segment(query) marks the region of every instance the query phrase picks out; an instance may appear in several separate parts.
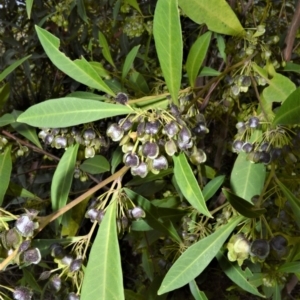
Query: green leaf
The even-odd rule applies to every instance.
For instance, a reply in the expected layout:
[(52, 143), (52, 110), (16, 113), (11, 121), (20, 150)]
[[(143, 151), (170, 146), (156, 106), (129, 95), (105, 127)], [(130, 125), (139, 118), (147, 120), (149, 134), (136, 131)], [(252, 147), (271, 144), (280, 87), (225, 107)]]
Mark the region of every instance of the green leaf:
[(221, 175), (214, 178), (209, 182), (205, 186), (203, 189), (202, 193), (205, 200), (206, 201), (207, 201), (216, 193), (223, 183), (225, 179), (225, 175)]
[(299, 261), (296, 261), (292, 262), (287, 262), (281, 265), (278, 269), (279, 272), (290, 273), (299, 273), (300, 267), (300, 263)]
[(29, 55), (25, 57), (16, 61), (13, 63), (2, 72), (0, 74), (0, 82), (6, 77), (19, 66), (30, 57), (32, 56), (30, 55)]
[[(15, 123), (11, 123), (11, 126), (20, 134), (26, 138), (34, 144), (41, 149), (42, 149), (39, 138), (38, 137), (36, 131), (36, 129), (26, 124), (17, 122), (13, 122)], [(18, 117), (22, 112), (14, 110), (12, 114), (15, 118), (16, 120)]]
[(115, 65), (112, 58), (107, 40), (105, 36), (102, 32), (99, 32), (99, 36), (98, 34), (99, 39), (100, 47), (102, 47), (102, 53), (105, 59), (114, 67), (115, 67)]
[(146, 247), (142, 249), (142, 267), (145, 273), (150, 280), (153, 281), (154, 275), (154, 267), (152, 258), (149, 252), (149, 248)]
[(5, 114), (4, 115), (0, 117), (0, 127), (3, 127), (10, 124), (15, 122), (15, 119), (12, 114), (7, 113)]
[(0, 206), (2, 206), (5, 194), (7, 189), (9, 185), (12, 168), (11, 150), (11, 146), (7, 146), (4, 150), (0, 155), (0, 183), (1, 181), (0, 188)]
[(138, 11), (141, 15), (142, 13), (137, 2), (137, 0), (124, 0), (124, 2), (128, 4)]
[(146, 213), (146, 215), (144, 219), (149, 225), (151, 227), (156, 230), (160, 231), (168, 236), (173, 240), (179, 243), (181, 243), (181, 239), (178, 234), (176, 230), (173, 230), (172, 223), (166, 222), (161, 222), (159, 221), (159, 217), (157, 213), (156, 206), (152, 205), (150, 201), (138, 194), (126, 188), (124, 188), (124, 190), (127, 195), (134, 203), (142, 208)]
[(140, 45), (136, 45), (138, 46), (133, 47), (127, 55), (123, 66), (122, 73), (122, 80), (124, 80), (127, 75), (129, 71), (132, 67), (134, 60), (135, 59), (137, 54), (140, 47)]
[(275, 102), (282, 102), (286, 100), (287, 98), (296, 88), (295, 84), (288, 78), (280, 74), (276, 73), (275, 74), (272, 79), (268, 81), (269, 84), (270, 85), (263, 90), (263, 95), (266, 100), (266, 101)]
[(112, 174), (116, 172), (115, 171), (117, 167), (122, 161), (123, 157), (123, 153), (121, 147), (119, 147), (113, 152), (112, 156), (111, 165), (111, 172)]
[(26, 282), (29, 286), (32, 289), (40, 293), (42, 292), (42, 290), (38, 283), (36, 277), (35, 279), (35, 275), (32, 272), (27, 269), (29, 268), (22, 268), (23, 275)]
[(198, 75), (199, 71), (206, 56), (208, 48), (210, 43), (211, 37), (212, 32), (206, 32), (206, 33), (199, 37), (196, 41), (192, 46), (189, 52), (186, 63), (186, 67), (187, 73), (189, 80), (191, 86), (194, 87), (195, 86), (195, 82)]
[(222, 189), (222, 191), (227, 199), (233, 207), (238, 212), (242, 215), (248, 218), (254, 218), (258, 217), (266, 212), (267, 211), (263, 208), (256, 208), (254, 205), (247, 201), (242, 198), (235, 195), (228, 190), (224, 189)]
[(264, 165), (259, 163), (255, 164), (250, 162), (247, 158), (247, 153), (240, 152), (234, 164), (231, 175), (230, 180), (231, 187), (234, 193), (238, 196), (246, 200), (251, 203), (251, 198), (255, 195), (259, 195), (263, 188), (265, 177), (266, 171)]
[(210, 67), (203, 67), (200, 71), (199, 75), (198, 76), (218, 76), (222, 73)]
[(131, 290), (125, 289), (124, 291), (125, 295), (125, 299), (128, 300), (146, 300), (146, 298), (142, 295), (136, 293)]
[(216, 34), (217, 44), (217, 45), (220, 55), (225, 62), (226, 62), (227, 58), (226, 59), (226, 54), (225, 50), (226, 46), (224, 36), (220, 35), (221, 34)]
[(26, 0), (26, 10), (28, 18), (29, 20), (31, 17), (31, 13), (33, 4), (33, 0)]
[(284, 67), (283, 71), (291, 72), (295, 72), (299, 74), (300, 74), (300, 66), (299, 64), (291, 63), (292, 62), (287, 62), (285, 67)]
[(137, 92), (141, 92), (144, 94), (149, 94), (150, 90), (146, 80), (145, 79), (143, 75), (138, 72), (134, 70), (130, 73), (130, 77), (129, 79), (131, 84), (133, 85)]
[(32, 106), (19, 116), (17, 120), (19, 122), (28, 124), (35, 127), (51, 127), (49, 128), (67, 127), (90, 122), (119, 115), (128, 114), (133, 111), (127, 106), (107, 103), (91, 100), (65, 97), (65, 98), (49, 100)]
[(162, 72), (173, 101), (176, 105), (178, 102), (178, 93), (180, 88), (182, 72), (183, 47), (181, 26), (178, 7), (178, 1), (176, 0), (171, 1), (167, 0), (158, 0), (154, 14), (153, 27), (153, 32), (157, 54)]
[[(53, 212), (61, 208), (66, 205), (68, 198), (73, 178), (78, 148), (79, 146), (77, 143), (76, 145), (70, 146), (65, 152), (59, 162), (56, 169), (52, 180), (51, 189), (51, 200)], [(60, 217), (59, 222), (62, 221)]]
[(110, 170), (110, 165), (106, 158), (104, 156), (100, 155), (96, 155), (92, 158), (87, 159), (80, 165), (80, 169), (85, 172), (87, 172), (91, 174), (98, 174), (103, 173)]
[(294, 195), (287, 187), (276, 178), (276, 182), (287, 199), (292, 209), (292, 211), (295, 216), (295, 220), (298, 225), (299, 229), (300, 227), (300, 203), (299, 198)]
[(124, 295), (121, 262), (118, 240), (117, 235), (116, 218), (117, 200), (114, 199), (108, 207), (97, 234), (96, 238), (91, 249), (86, 269), (81, 292), (81, 300), (100, 299), (113, 299), (120, 300), (125, 299)]
[(116, 96), (113, 92), (104, 82), (94, 69), (84, 58), (83, 56), (81, 60), (78, 59), (74, 61), (70, 60), (65, 54), (59, 51), (59, 47), (60, 43), (59, 39), (47, 31), (35, 25), (36, 31), (40, 41), (47, 55), (54, 65), (63, 72), (78, 82), (107, 93), (113, 96)]
[(188, 202), (199, 212), (209, 217), (212, 217), (206, 206), (205, 200), (202, 193), (198, 183), (186, 158), (184, 153), (182, 153), (177, 156), (173, 155), (174, 167), (174, 173), (176, 181), (182, 193)]
[(11, 86), (10, 88), (10, 84), (11, 83), (7, 82), (0, 88), (0, 109), (3, 109), (4, 106), (7, 102), (9, 98), (10, 94)]
[(13, 182), (10, 182), (6, 193), (9, 195), (17, 197), (27, 198), (43, 201), (45, 200), (43, 200), (34, 194), (27, 190), (25, 188), (18, 185)]
[(288, 125), (299, 124), (300, 122), (300, 88), (298, 88), (288, 96), (288, 97), (277, 111), (274, 119), (273, 122), (274, 125)]
[(259, 296), (265, 298), (265, 296), (260, 293), (259, 292), (256, 287), (255, 287), (249, 283), (249, 281), (253, 275), (251, 271), (250, 271), (247, 267), (245, 271), (241, 269), (241, 268), (235, 261), (234, 263), (229, 261), (227, 257), (224, 255), (223, 251), (219, 251), (216, 257), (223, 271), (231, 280), (245, 291), (254, 295)]
[(105, 79), (111, 78), (110, 77), (109, 71), (106, 70), (100, 62), (91, 61), (90, 63), (89, 61), (89, 63), (94, 69), (98, 74), (101, 77)]
[(193, 281), (189, 282), (189, 285), (191, 293), (193, 296), (195, 300), (208, 300), (208, 299), (205, 294), (204, 292), (200, 291), (195, 280), (191, 280)]
[(220, 249), (223, 245), (226, 240), (238, 224), (244, 220), (244, 217), (239, 216), (230, 220), (229, 223), (221, 227), (212, 234), (189, 247), (178, 259), (173, 265), (166, 275), (164, 279), (158, 292), (159, 295), (179, 288), (185, 285), (198, 276), (208, 265), (217, 254)]
[(98, 95), (91, 92), (80, 91), (76, 91), (67, 95), (67, 98), (76, 98), (92, 100), (100, 101), (107, 100), (107, 97), (105, 96)]
[(237, 17), (227, 2), (223, 0), (188, 0), (190, 1), (183, 0), (179, 0), (179, 5), (185, 14), (196, 23), (199, 24), (205, 23), (209, 30), (219, 33), (236, 36), (236, 35), (243, 36), (245, 32), (239, 21)]
[(81, 19), (86, 23), (88, 23), (88, 16), (87, 18), (84, 2), (84, 0), (76, 0), (77, 8), (77, 12)]

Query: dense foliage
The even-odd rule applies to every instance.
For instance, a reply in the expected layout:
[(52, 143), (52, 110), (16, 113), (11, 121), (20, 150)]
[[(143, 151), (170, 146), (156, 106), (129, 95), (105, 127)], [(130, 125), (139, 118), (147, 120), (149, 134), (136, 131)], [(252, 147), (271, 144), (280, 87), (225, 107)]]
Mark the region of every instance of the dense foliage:
[(300, 2), (268, 0), (171, 0), (68, 0), (55, 2), (51, 0), (6, 0), (0, 6), (0, 187), (0, 299), (142, 299), (298, 299), (300, 271), (300, 192), (299, 188), (300, 130), (299, 48)]

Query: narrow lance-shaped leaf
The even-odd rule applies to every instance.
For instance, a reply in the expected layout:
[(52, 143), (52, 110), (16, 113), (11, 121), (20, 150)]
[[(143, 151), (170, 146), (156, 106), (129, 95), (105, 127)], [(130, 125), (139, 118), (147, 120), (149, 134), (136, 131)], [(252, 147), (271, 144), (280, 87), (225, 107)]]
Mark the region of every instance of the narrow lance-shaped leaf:
[(108, 161), (104, 156), (100, 155), (96, 155), (92, 158), (90, 158), (86, 160), (80, 165), (80, 169), (85, 172), (87, 172), (91, 174), (98, 174), (103, 173), (109, 170), (110, 169), (110, 165)]
[(75, 80), (90, 87), (94, 88), (107, 93), (113, 96), (115, 96), (112, 90), (108, 87), (97, 73), (83, 57), (74, 61), (70, 59), (63, 53), (58, 49), (60, 44), (60, 40), (47, 31), (41, 28), (36, 25), (35, 27), (40, 41), (47, 55), (54, 65), (58, 68), (63, 72)]
[(265, 298), (257, 289), (257, 288), (252, 285), (249, 281), (253, 275), (251, 271), (250, 271), (247, 267), (245, 271), (241, 269), (241, 268), (235, 261), (234, 263), (230, 262), (226, 256), (224, 255), (223, 251), (220, 250), (217, 255), (216, 257), (221, 267), (224, 272), (231, 280), (245, 291), (246, 291), (254, 295), (259, 296)]
[(229, 223), (223, 226), (207, 237), (199, 241), (190, 247), (181, 255), (168, 272), (164, 279), (158, 292), (159, 295), (163, 294), (167, 292), (172, 291), (181, 287), (185, 285), (191, 281), (199, 275), (205, 269), (221, 248), (228, 237), (238, 224), (243, 221), (244, 217), (240, 216), (230, 220)]
[(59, 162), (56, 169), (52, 180), (51, 189), (51, 197), (52, 209), (55, 211), (61, 208), (66, 205), (71, 186), (73, 178), (76, 160), (78, 148), (79, 144), (75, 144), (77, 145), (70, 146), (65, 152)]
[(209, 30), (219, 33), (236, 36), (237, 35), (243, 35), (245, 32), (239, 21), (237, 17), (229, 5), (225, 0), (188, 0), (178, 0), (179, 5), (185, 14), (191, 19), (195, 22), (199, 24), (205, 23)]
[(225, 177), (226, 176), (222, 175), (214, 178), (206, 184), (202, 191), (205, 201), (209, 200), (212, 196), (216, 193), (223, 183), (225, 179)]
[(34, 0), (26, 0), (26, 8), (28, 19), (32, 18), (31, 17), (31, 14), (33, 3)]
[(113, 200), (108, 207), (99, 229), (95, 240), (91, 249), (88, 262), (85, 273), (81, 294), (81, 300), (100, 299), (116, 299), (120, 300), (124, 299), (123, 281), (122, 274), (121, 261), (117, 235), (116, 218), (116, 207), (117, 201)]
[(140, 45), (133, 47), (129, 53), (127, 55), (123, 66), (122, 73), (122, 81), (126, 77), (129, 71), (132, 67), (132, 65), (140, 47)]
[(99, 32), (99, 39), (100, 45), (102, 48), (102, 52), (105, 59), (114, 67), (115, 67), (115, 65), (112, 59), (112, 58), (109, 47), (107, 40), (105, 36), (102, 32)]
[(300, 88), (298, 88), (288, 96), (288, 97), (277, 111), (274, 119), (273, 122), (274, 125), (288, 125), (299, 124), (300, 122)]
[(174, 166), (174, 173), (176, 181), (182, 193), (188, 202), (199, 212), (209, 217), (212, 217), (206, 206), (205, 200), (202, 193), (198, 183), (196, 179), (186, 158), (184, 153), (177, 156), (173, 156)]
[(32, 56), (30, 55), (28, 56), (27, 56), (19, 60), (18, 60), (5, 69), (4, 71), (0, 73), (0, 82), (14, 70), (30, 57)]
[(196, 41), (192, 46), (190, 50), (187, 58), (186, 67), (187, 73), (189, 80), (191, 86), (194, 87), (195, 85), (195, 81), (197, 77), (207, 52), (210, 42), (211, 36), (211, 32), (206, 32), (206, 33), (199, 37)]
[(178, 102), (178, 93), (180, 88), (182, 72), (182, 63), (183, 51), (182, 34), (180, 21), (178, 7), (178, 0), (158, 0), (154, 14), (153, 31), (156, 49), (162, 72), (173, 101), (176, 105)]
[(67, 127), (90, 122), (119, 115), (132, 113), (132, 111), (128, 106), (106, 103), (93, 100), (65, 97), (65, 98), (49, 100), (32, 106), (19, 116), (17, 120), (19, 122), (25, 123), (35, 127), (48, 127), (52, 128), (63, 127)]
[(2, 127), (15, 122), (15, 118), (10, 114), (7, 113), (5, 114), (4, 115), (0, 117), (0, 127)]
[(0, 205), (2, 206), (3, 201), (8, 187), (9, 185), (12, 168), (11, 150), (11, 146), (7, 146), (4, 150), (0, 155)]
[(205, 294), (204, 292), (200, 291), (195, 280), (192, 280), (189, 284), (190, 289), (191, 293), (193, 296), (195, 300), (208, 300), (208, 299)]

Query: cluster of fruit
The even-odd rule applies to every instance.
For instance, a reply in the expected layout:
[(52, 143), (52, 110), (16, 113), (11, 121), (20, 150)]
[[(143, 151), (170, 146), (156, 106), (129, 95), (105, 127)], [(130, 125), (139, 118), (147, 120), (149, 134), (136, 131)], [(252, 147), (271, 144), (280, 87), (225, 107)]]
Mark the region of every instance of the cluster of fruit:
[(107, 142), (104, 137), (93, 128), (86, 128), (82, 130), (78, 127), (74, 127), (72, 128), (45, 128), (40, 131), (38, 135), (44, 142), (45, 144), (57, 149), (66, 148), (76, 143), (84, 146), (84, 154), (85, 158), (90, 158), (94, 157), (97, 152), (99, 152), (102, 147), (107, 148), (108, 146)]
[[(176, 152), (183, 151), (187, 153), (191, 162), (196, 165), (202, 163), (206, 160), (205, 152), (197, 147), (198, 138), (202, 137), (208, 132), (203, 114), (198, 114), (187, 120), (187, 115), (183, 115), (177, 106), (171, 104), (168, 110), (158, 110), (145, 111), (130, 115), (109, 126), (107, 130), (107, 136), (114, 141), (119, 143), (124, 154), (123, 159), (124, 164), (131, 168), (132, 175), (137, 175), (143, 178), (150, 172), (157, 174), (161, 171), (168, 168), (168, 157), (172, 157)], [(189, 123), (192, 118), (196, 120), (196, 124), (190, 129)]]
[[(233, 152), (244, 152), (248, 154), (248, 159), (256, 164), (258, 162), (268, 164), (277, 160), (281, 163), (286, 164), (292, 164), (297, 162), (297, 151), (300, 141), (300, 136), (297, 130), (293, 130), (286, 127), (279, 126), (273, 127), (266, 122), (261, 122), (259, 117), (255, 116), (250, 116), (246, 122), (237, 122), (236, 127), (238, 132), (232, 145)], [(256, 136), (255, 140), (252, 136)]]
[(146, 28), (144, 25), (144, 20), (142, 16), (136, 13), (135, 13), (131, 16), (129, 16), (125, 18), (125, 23), (123, 28), (123, 32), (130, 38), (140, 37), (144, 32)]
[(71, 0), (66, 0), (68, 1), (64, 1), (64, 3), (59, 3), (56, 5), (52, 4), (55, 8), (55, 13), (50, 17), (51, 21), (55, 23), (57, 26), (62, 27), (63, 27), (66, 32), (68, 30), (68, 26), (69, 24), (67, 19), (71, 12), (71, 5), (73, 1)]

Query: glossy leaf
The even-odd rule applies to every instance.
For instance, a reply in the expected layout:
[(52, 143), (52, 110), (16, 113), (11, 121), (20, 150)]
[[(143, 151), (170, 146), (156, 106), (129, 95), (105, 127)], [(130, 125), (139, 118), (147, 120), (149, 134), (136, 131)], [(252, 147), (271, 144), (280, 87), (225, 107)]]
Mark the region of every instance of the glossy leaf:
[(191, 293), (193, 296), (195, 300), (208, 300), (208, 299), (205, 294), (204, 292), (200, 291), (195, 280), (191, 280), (193, 281), (189, 282), (189, 285)]
[(113, 96), (115, 95), (112, 90), (108, 87), (97, 73), (89, 63), (83, 57), (74, 61), (70, 59), (63, 53), (59, 49), (60, 43), (59, 39), (47, 31), (35, 25), (36, 31), (40, 41), (47, 55), (54, 65), (58, 68), (63, 72), (78, 82), (107, 93)]
[(92, 100), (65, 97), (65, 98), (49, 100), (32, 106), (19, 116), (17, 120), (19, 122), (28, 124), (35, 127), (51, 127), (49, 128), (67, 127), (90, 122), (114, 116), (131, 113), (132, 111), (129, 107), (122, 105), (106, 103)]
[(98, 34), (100, 46), (102, 49), (102, 53), (105, 59), (114, 67), (115, 67), (115, 65), (112, 58), (107, 40), (105, 36), (102, 32), (99, 32), (99, 36)]
[(212, 234), (207, 237), (202, 239), (188, 248), (178, 259), (173, 265), (166, 275), (164, 279), (158, 292), (159, 295), (179, 288), (185, 285), (191, 281), (199, 275), (208, 265), (217, 254), (220, 249), (231, 233), (239, 223), (243, 221), (245, 218), (240, 216), (230, 220), (229, 223), (223, 226), (218, 229)]
[(127, 55), (123, 66), (122, 73), (122, 79), (123, 81), (132, 67), (137, 54), (140, 47), (140, 45), (136, 45), (138, 46), (133, 47)]
[(226, 189), (222, 189), (223, 192), (226, 198), (237, 212), (238, 212), (242, 215), (248, 218), (255, 218), (260, 216), (266, 212), (267, 211), (263, 208), (256, 208), (254, 205), (247, 201), (242, 198), (235, 195), (228, 190)]
[(110, 170), (110, 165), (106, 158), (104, 156), (100, 155), (96, 155), (92, 158), (87, 159), (80, 165), (80, 169), (85, 172), (87, 172), (91, 174), (98, 174), (103, 173)]
[(222, 185), (225, 179), (225, 175), (221, 175), (214, 178), (206, 184), (204, 188), (203, 189), (202, 193), (205, 200), (206, 201), (208, 201), (218, 190)]
[(182, 153), (177, 156), (173, 155), (174, 167), (174, 173), (176, 181), (182, 193), (186, 199), (198, 212), (203, 214), (209, 217), (212, 217), (206, 206), (205, 200), (202, 193), (198, 183), (186, 158), (184, 153)]
[(146, 212), (146, 216), (144, 219), (152, 228), (162, 232), (164, 234), (165, 234), (175, 241), (179, 243), (181, 243), (181, 239), (178, 234), (176, 230), (174, 231), (172, 226), (171, 223), (160, 222), (159, 219), (156, 208), (154, 205), (152, 205), (150, 201), (140, 195), (139, 195), (131, 190), (124, 188), (124, 190), (127, 195), (135, 204), (139, 206)]
[(125, 299), (124, 295), (121, 262), (117, 233), (116, 218), (117, 201), (113, 200), (108, 207), (104, 217), (98, 230), (98, 233), (92, 246), (85, 272), (80, 299), (84, 300), (97, 299), (116, 299), (120, 300)]
[(1, 181), (0, 188), (0, 205), (1, 207), (8, 187), (9, 185), (12, 168), (11, 150), (11, 146), (6, 146), (3, 152), (4, 153), (0, 153), (0, 183)]
[(247, 268), (244, 270), (235, 262), (230, 262), (226, 256), (224, 255), (223, 251), (220, 250), (217, 255), (216, 257), (224, 273), (236, 284), (245, 291), (254, 295), (259, 296), (265, 298), (257, 289), (257, 288), (249, 283), (249, 281), (253, 275), (251, 271)]
[(61, 208), (66, 205), (68, 198), (71, 186), (73, 179), (77, 153), (79, 145), (78, 144), (70, 146), (65, 152), (61, 158), (54, 173), (51, 186), (51, 201), (53, 212)]
[(288, 97), (277, 111), (274, 119), (273, 122), (274, 125), (288, 125), (299, 124), (300, 122), (300, 88), (298, 88), (288, 96)]
[(33, 3), (34, 0), (26, 0), (26, 10), (28, 18), (29, 19), (31, 18), (31, 14)]
[(292, 211), (295, 216), (295, 220), (298, 225), (299, 229), (300, 227), (300, 203), (299, 198), (294, 195), (287, 187), (276, 178), (276, 182), (280, 188), (284, 195), (287, 199), (292, 209)]
[(165, 81), (174, 103), (178, 104), (178, 93), (180, 88), (182, 72), (183, 47), (181, 26), (178, 8), (178, 1), (176, 0), (171, 1), (167, 0), (158, 0), (156, 6), (153, 23), (153, 32), (157, 54)]
[(206, 32), (206, 33), (199, 37), (196, 41), (192, 46), (189, 52), (186, 63), (186, 67), (187, 73), (189, 80), (191, 86), (194, 87), (195, 86), (195, 82), (198, 75), (199, 71), (206, 56), (207, 52), (210, 42), (211, 36), (211, 32)]
[(110, 78), (110, 74), (109, 73), (103, 66), (100, 62), (99, 62), (92, 61), (88, 63), (93, 67), (100, 77), (105, 78), (103, 79), (107, 79)]
[(300, 263), (299, 261), (296, 261), (292, 262), (287, 262), (281, 265), (278, 269), (279, 272), (290, 273), (299, 273), (300, 267)]
[(8, 67), (0, 73), (0, 82), (7, 76), (12, 72), (25, 61), (32, 56), (30, 55), (29, 55), (25, 57), (16, 61), (13, 63)]
[(10, 124), (15, 122), (15, 119), (11, 114), (7, 113), (5, 114), (4, 115), (0, 117), (0, 127), (3, 127)]
[(252, 197), (261, 193), (264, 183), (266, 171), (264, 165), (259, 163), (255, 164), (250, 162), (247, 158), (247, 153), (240, 152), (234, 164), (231, 175), (230, 180), (231, 187), (233, 192), (238, 196), (250, 202)]
[[(26, 138), (38, 147), (42, 149), (42, 147), (40, 143), (40, 141), (37, 135), (36, 129), (26, 124), (17, 122), (13, 122), (15, 123), (11, 123), (11, 126), (20, 134)], [(14, 110), (12, 114), (15, 118), (16, 120), (18, 117), (22, 112)]]
[(89, 92), (81, 91), (76, 91), (67, 95), (68, 98), (77, 98), (91, 100), (95, 100), (100, 101), (107, 100), (107, 97), (105, 96), (103, 96)]
[(266, 100), (266, 101), (275, 102), (282, 102), (286, 100), (287, 98), (296, 88), (295, 84), (288, 78), (280, 74), (276, 73), (275, 74), (272, 79), (268, 81), (269, 84), (270, 85), (263, 90), (263, 95)]
[(245, 33), (243, 28), (240, 23), (237, 17), (229, 5), (225, 0), (188, 0), (190, 1), (182, 0), (178, 0), (179, 5), (185, 14), (196, 23), (201, 24), (205, 23), (209, 30), (219, 33), (236, 36), (237, 35), (242, 35)]

